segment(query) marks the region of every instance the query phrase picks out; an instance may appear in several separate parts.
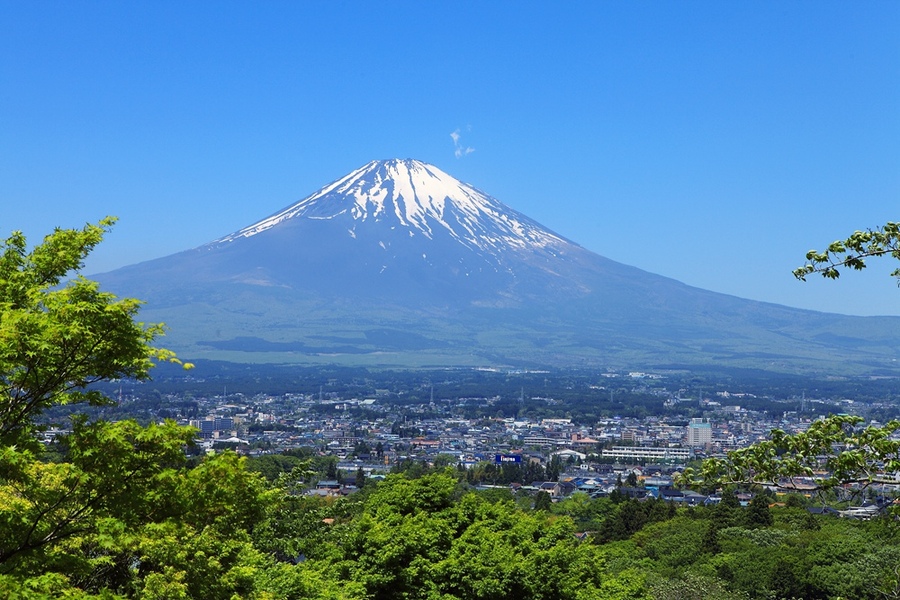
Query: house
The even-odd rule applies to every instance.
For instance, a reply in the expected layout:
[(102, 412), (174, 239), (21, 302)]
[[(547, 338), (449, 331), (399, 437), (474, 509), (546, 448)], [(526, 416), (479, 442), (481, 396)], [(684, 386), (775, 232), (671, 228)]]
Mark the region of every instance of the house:
[(698, 506), (703, 504), (706, 502), (707, 496), (699, 493), (692, 490), (684, 490), (683, 492), (684, 504), (691, 506)]
[(571, 458), (572, 460), (582, 461), (586, 460), (587, 456), (586, 454), (573, 450), (569, 449), (565, 449), (557, 451), (551, 453), (551, 456), (558, 456), (561, 460), (566, 461)]
[(648, 494), (648, 490), (644, 488), (638, 487), (632, 487), (622, 486), (617, 488), (617, 491), (622, 495), (628, 498), (635, 499), (641, 499), (646, 498)]
[(839, 511), (829, 507), (811, 506), (807, 508), (808, 512), (815, 515), (839, 515)]
[(308, 495), (330, 497), (345, 495), (347, 491), (337, 480), (323, 480), (316, 483), (316, 488), (307, 492)]
[(670, 502), (675, 502), (680, 504), (685, 502), (685, 493), (679, 490), (667, 488), (658, 490), (657, 494), (657, 498)]
[(534, 482), (531, 484), (531, 488), (538, 492), (544, 491), (554, 498), (560, 498), (568, 496), (577, 491), (577, 486), (573, 483), (569, 481), (556, 482), (548, 481), (543, 482)]

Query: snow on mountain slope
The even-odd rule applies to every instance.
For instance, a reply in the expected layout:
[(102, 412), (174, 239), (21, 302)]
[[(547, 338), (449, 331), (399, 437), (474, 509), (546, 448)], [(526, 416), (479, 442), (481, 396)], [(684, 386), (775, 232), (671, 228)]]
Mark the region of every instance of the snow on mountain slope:
[(392, 159), (371, 162), (330, 184), (308, 197), (260, 221), (213, 242), (210, 246), (225, 244), (239, 239), (255, 236), (293, 219), (345, 221), (347, 235), (355, 239), (358, 227), (367, 221), (407, 229), (410, 236), (422, 235), (431, 240), (441, 231), (471, 249), (496, 254), (506, 249), (543, 249), (572, 243), (473, 187), (461, 182), (432, 165), (415, 160)]
[(146, 300), (147, 320), (168, 322), (173, 330), (166, 344), (187, 355), (257, 362), (264, 353), (290, 363), (311, 356), (313, 362), (366, 355), (375, 364), (405, 365), (498, 363), (574, 366), (619, 364), (628, 366), (700, 363), (783, 370), (815, 368), (830, 372), (877, 369), (879, 373), (896, 373), (900, 319), (853, 318), (796, 310), (705, 291), (604, 258), (573, 243), (435, 167), (415, 160), (373, 161), (285, 209), (209, 244), (98, 276), (105, 290)]

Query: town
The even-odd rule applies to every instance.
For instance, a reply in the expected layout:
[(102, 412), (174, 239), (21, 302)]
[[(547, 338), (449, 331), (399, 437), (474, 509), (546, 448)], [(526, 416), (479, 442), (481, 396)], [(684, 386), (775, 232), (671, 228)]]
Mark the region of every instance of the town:
[[(601, 373), (552, 373), (545, 371), (464, 370), (406, 374), (358, 372), (335, 374), (310, 369), (297, 386), (312, 391), (271, 394), (238, 392), (202, 393), (220, 384), (189, 376), (158, 382), (163, 391), (117, 385), (108, 390), (119, 397), (112, 417), (132, 416), (146, 420), (171, 418), (198, 431), (195, 452), (203, 454), (227, 450), (254, 457), (288, 452), (318, 457), (323, 471), (309, 483), (308, 494), (345, 495), (355, 490), (361, 479), (382, 477), (390, 471), (445, 466), (467, 471), (467, 479), (476, 485), (502, 487), (533, 493), (544, 490), (556, 501), (579, 490), (597, 498), (616, 491), (635, 497), (653, 496), (687, 504), (715, 501), (719, 498), (673, 487), (673, 476), (687, 465), (762, 441), (776, 428), (791, 434), (806, 430), (812, 422), (829, 414), (862, 414), (875, 427), (895, 416), (895, 402), (878, 400), (880, 381), (870, 381), (865, 403), (841, 395), (860, 386), (860, 382), (846, 382), (847, 389), (835, 388), (833, 398), (806, 397), (795, 382), (783, 385), (780, 392), (790, 397), (764, 396), (751, 380), (742, 387), (720, 385), (708, 379), (698, 388), (696, 374), (683, 372), (608, 371)], [(881, 487), (868, 493), (873, 497), (897, 490)], [(526, 386), (541, 388), (540, 395), (524, 393)], [(491, 395), (475, 396), (476, 389), (487, 390)]]

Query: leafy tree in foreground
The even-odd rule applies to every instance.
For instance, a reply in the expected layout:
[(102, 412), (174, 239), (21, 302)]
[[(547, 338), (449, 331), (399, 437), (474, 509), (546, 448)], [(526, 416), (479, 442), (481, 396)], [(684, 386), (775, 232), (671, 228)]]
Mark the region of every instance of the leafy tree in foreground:
[[(889, 255), (900, 261), (900, 222), (889, 222), (880, 228), (863, 231), (856, 231), (845, 240), (839, 240), (832, 243), (822, 252), (811, 250), (806, 254), (807, 264), (793, 271), (794, 276), (804, 281), (807, 275), (818, 273), (827, 278), (834, 279), (839, 277), (841, 268), (860, 270), (866, 268), (866, 258)], [(900, 268), (896, 268), (891, 275), (900, 279)]]
[(87, 389), (91, 383), (123, 377), (147, 379), (154, 360), (177, 360), (171, 352), (152, 347), (153, 340), (163, 332), (160, 325), (145, 326), (134, 321), (140, 302), (100, 291), (96, 283), (80, 277), (61, 285), (63, 279), (83, 266), (84, 259), (115, 220), (110, 217), (80, 230), (56, 230), (30, 251), (21, 232), (14, 232), (0, 247), (0, 499), (0, 565), (91, 529), (95, 515), (133, 510), (136, 489), (152, 480), (164, 466), (182, 458), (181, 448), (191, 437), (190, 432), (168, 427), (142, 429), (134, 425), (75, 422), (74, 432), (65, 441), (70, 461), (52, 464), (37, 461), (42, 449), (35, 435), (40, 429), (34, 420), (51, 405), (81, 403), (102, 404), (110, 401), (99, 392)]
[[(306, 475), (305, 464), (269, 465), (276, 481), (268, 487), (263, 476), (247, 469), (246, 460), (229, 451), (206, 458), (194, 468), (188, 468), (183, 447), (193, 442), (194, 430), (168, 422), (143, 427), (130, 420), (111, 423), (74, 415), (72, 432), (56, 439), (55, 453), (46, 452), (38, 437), (42, 427), (36, 422), (42, 412), (54, 405), (105, 404), (111, 401), (89, 387), (92, 383), (118, 378), (147, 379), (154, 361), (178, 361), (172, 353), (152, 346), (163, 327), (135, 322), (140, 302), (99, 291), (97, 284), (80, 277), (63, 284), (113, 223), (109, 218), (80, 230), (57, 230), (29, 252), (24, 236), (16, 232), (0, 246), (0, 596), (19, 599), (56, 598), (333, 598), (345, 597), (340, 585), (276, 560), (272, 550), (254, 546), (253, 530), (281, 514), (292, 483)], [(266, 540), (266, 530), (255, 537)]]
[(543, 511), (520, 511), (512, 501), (490, 502), (460, 486), (452, 470), (410, 479), (404, 474), (393, 474), (367, 491), (358, 513), (345, 523), (336, 524), (315, 553), (302, 566), (339, 580), (350, 589), (359, 589), (363, 597), (386, 600), (395, 598), (431, 600), (501, 600), (509, 598), (569, 600), (650, 600), (642, 574), (636, 569), (609, 570), (596, 545), (577, 541), (572, 520)]
[[(194, 432), (171, 423), (142, 427), (132, 421), (112, 423), (74, 418), (72, 432), (59, 440), (60, 457), (49, 462), (37, 435), (42, 427), (35, 423), (41, 412), (54, 405), (103, 404), (111, 401), (88, 386), (95, 382), (127, 377), (144, 380), (155, 361), (178, 361), (172, 353), (152, 346), (163, 327), (135, 322), (140, 302), (100, 291), (96, 283), (81, 277), (62, 283), (82, 267), (84, 259), (115, 221), (109, 218), (79, 230), (56, 230), (30, 251), (19, 231), (0, 244), (0, 567), (0, 588), (9, 591), (19, 587), (24, 598), (40, 593), (79, 596), (75, 589), (62, 593), (67, 581), (83, 590), (133, 593), (173, 574), (183, 578), (183, 589), (202, 589), (200, 581), (178, 567), (176, 557), (164, 551), (194, 539), (211, 547), (234, 548), (235, 564), (246, 566), (260, 560), (246, 540), (246, 532), (261, 516), (269, 499), (258, 476), (249, 473), (235, 455), (216, 456), (192, 471), (185, 471), (183, 446), (191, 442)], [(229, 561), (222, 559), (220, 575), (229, 573)], [(170, 542), (155, 552), (153, 542), (164, 539)]]
[(116, 220), (108, 217), (96, 225), (88, 224), (81, 230), (57, 229), (29, 252), (22, 232), (14, 232), (0, 247), (0, 445), (34, 448), (34, 418), (51, 405), (84, 402), (101, 405), (110, 401), (99, 392), (87, 389), (91, 383), (119, 378), (147, 379), (154, 360), (177, 360), (172, 352), (152, 347), (152, 341), (164, 332), (161, 325), (145, 325), (134, 321), (141, 302), (133, 299), (121, 299), (99, 290), (98, 284), (80, 276), (60, 286), (64, 278), (82, 268), (84, 259)]
[[(772, 430), (770, 439), (727, 454), (727, 458), (713, 458), (705, 461), (699, 471), (686, 469), (681, 482), (691, 485), (761, 484), (808, 490), (824, 492), (850, 483), (864, 489), (873, 484), (893, 482), (892, 474), (900, 471), (900, 441), (891, 438), (900, 427), (900, 421), (894, 420), (881, 427), (861, 427), (862, 418), (853, 416), (831, 416), (813, 423), (807, 431), (791, 435), (779, 430)], [(805, 281), (806, 276), (816, 272), (829, 279), (839, 278), (841, 268), (864, 270), (868, 258), (889, 255), (900, 261), (900, 222), (889, 222), (880, 228), (854, 232), (848, 239), (832, 242), (823, 253), (812, 249), (806, 256), (809, 263), (793, 271), (794, 276)], [(891, 273), (900, 280), (900, 267)]]
[(889, 474), (900, 471), (900, 440), (890, 438), (900, 427), (900, 421), (892, 421), (882, 427), (858, 427), (863, 420), (860, 416), (829, 416), (814, 423), (805, 431), (790, 435), (780, 430), (773, 430), (769, 439), (741, 449), (728, 452), (725, 458), (710, 458), (703, 463), (699, 470), (687, 468), (682, 476), (682, 483), (701, 486), (730, 485), (767, 485), (811, 491), (827, 491), (848, 484), (856, 484), (863, 489), (873, 484), (889, 484), (894, 480)]
[(51, 548), (58, 544), (99, 530), (98, 518), (114, 519), (123, 525), (137, 526), (160, 511), (160, 500), (169, 487), (166, 475), (170, 467), (184, 462), (183, 446), (193, 438), (193, 432), (170, 423), (143, 428), (132, 421), (87, 423), (80, 419), (75, 422), (74, 431), (62, 441), (66, 448), (67, 462), (43, 462), (10, 447), (0, 447), (0, 460), (5, 472), (0, 479), (0, 566), (7, 570), (38, 571), (62, 557)]

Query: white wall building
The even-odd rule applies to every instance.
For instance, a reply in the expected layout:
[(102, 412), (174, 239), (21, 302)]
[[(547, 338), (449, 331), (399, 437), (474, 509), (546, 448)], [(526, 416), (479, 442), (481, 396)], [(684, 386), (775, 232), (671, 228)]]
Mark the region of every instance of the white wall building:
[(704, 446), (712, 442), (712, 431), (711, 424), (708, 419), (700, 418), (692, 418), (690, 423), (687, 426), (687, 445), (693, 447)]

